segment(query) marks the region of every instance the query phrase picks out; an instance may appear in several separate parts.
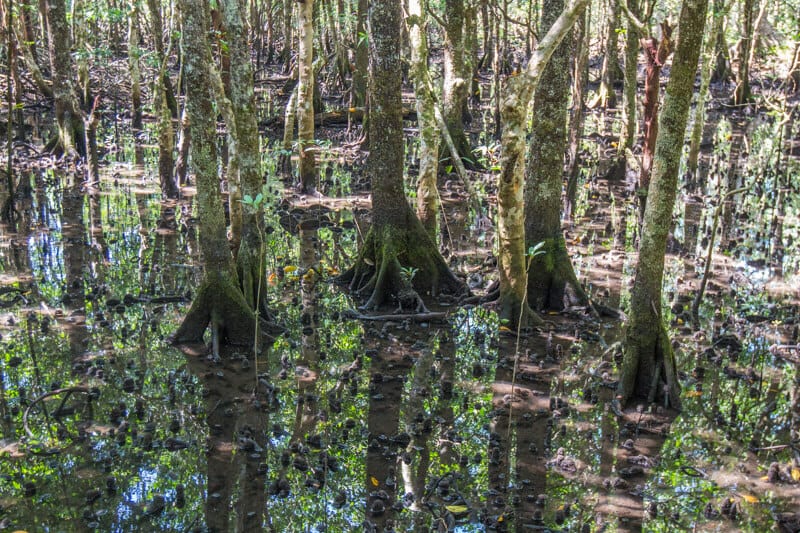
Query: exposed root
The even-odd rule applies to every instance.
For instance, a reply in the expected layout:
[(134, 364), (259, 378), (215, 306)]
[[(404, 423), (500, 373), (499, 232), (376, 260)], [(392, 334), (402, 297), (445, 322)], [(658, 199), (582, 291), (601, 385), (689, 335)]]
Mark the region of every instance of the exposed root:
[(249, 306), (238, 286), (233, 283), (231, 277), (219, 274), (208, 274), (200, 287), (189, 311), (180, 326), (170, 340), (174, 344), (202, 343), (206, 329), (210, 326), (218, 335), (218, 342), (227, 345), (252, 346), (262, 339), (256, 339), (256, 315)]
[(645, 399), (650, 403), (655, 401), (663, 403), (664, 407), (671, 407), (677, 410), (681, 410), (680, 391), (680, 384), (678, 380), (675, 356), (666, 328), (661, 324), (658, 328), (657, 338), (651, 343), (642, 343), (628, 337), (625, 347), (623, 364), (619, 383), (618, 396), (623, 406), (633, 397)]
[(453, 275), (419, 223), (414, 229), (403, 231), (385, 226), (380, 228), (373, 226), (367, 236), (354, 265), (337, 279), (338, 284), (346, 285), (353, 294), (366, 300), (360, 310), (373, 311), (395, 305), (397, 313), (428, 313), (422, 295), (437, 296), (440, 292), (450, 294), (462, 294), (467, 291), (465, 285)]

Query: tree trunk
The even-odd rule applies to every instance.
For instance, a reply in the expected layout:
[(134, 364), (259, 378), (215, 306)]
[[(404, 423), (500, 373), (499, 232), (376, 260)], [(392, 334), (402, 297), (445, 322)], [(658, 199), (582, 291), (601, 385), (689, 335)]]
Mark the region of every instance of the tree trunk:
[(566, 200), (565, 205), (567, 218), (571, 220), (574, 214), (581, 163), (581, 141), (583, 136), (585, 117), (584, 111), (585, 97), (585, 89), (588, 78), (589, 29), (590, 11), (590, 6), (576, 22), (573, 40), (572, 85), (572, 111), (568, 135), (567, 177)]
[(407, 23), (411, 50), (411, 66), (410, 73), (414, 83), (419, 134), (419, 149), (418, 153), (419, 171), (417, 186), (417, 215), (434, 243), (437, 238), (437, 219), (439, 204), (438, 200), (437, 179), (440, 137), (435, 116), (435, 98), (430, 83), (427, 63), (428, 59), (428, 48), (426, 14), (427, 1), (422, 0), (409, 0)]
[(438, 292), (461, 293), (465, 287), (451, 272), (406, 200), (403, 184), (404, 147), (402, 121), (401, 88), (402, 83), (400, 34), (402, 21), (400, 0), (380, 0), (372, 3), (369, 16), (369, 82), (371, 105), (369, 128), (369, 152), (367, 167), (372, 183), (372, 207), (373, 221), (355, 264), (339, 278), (340, 282), (349, 284), (350, 289), (369, 296), (364, 309), (376, 309), (393, 300), (399, 309), (425, 310), (419, 293), (435, 296)]
[(640, 223), (642, 221), (645, 211), (658, 134), (660, 83), (660, 73), (665, 61), (672, 51), (672, 43), (671, 38), (672, 28), (666, 20), (661, 26), (661, 40), (657, 41), (654, 37), (644, 38), (640, 41), (645, 52), (646, 60), (645, 91), (643, 104), (644, 110), (644, 141), (638, 189)]
[(442, 90), (443, 113), (448, 130), (459, 153), (465, 165), (469, 168), (476, 168), (476, 164), (472, 159), (471, 147), (464, 131), (464, 116), (471, 79), (471, 74), (466, 61), (465, 15), (464, 0), (445, 0), (444, 53), (444, 76)]
[(351, 103), (353, 107), (364, 107), (366, 104), (366, 95), (368, 71), (368, 57), (367, 28), (366, 28), (368, 9), (369, 4), (367, 0), (357, 0), (357, 10), (355, 34), (355, 62), (352, 75), (352, 84)]
[(599, 97), (601, 106), (605, 108), (612, 108), (616, 107), (616, 95), (614, 87), (616, 83), (622, 76), (622, 72), (619, 65), (618, 50), (618, 39), (617, 28), (619, 24), (619, 7), (616, 0), (609, 0), (608, 3), (606, 32), (603, 62), (601, 68)]
[(690, 145), (687, 163), (687, 171), (689, 175), (689, 189), (693, 191), (696, 186), (696, 176), (705, 121), (705, 109), (714, 65), (713, 58), (713, 53), (718, 34), (722, 29), (724, 19), (733, 2), (729, 0), (726, 6), (724, 0), (713, 0), (712, 15), (713, 19), (711, 29), (704, 44), (703, 59), (701, 70), (701, 80), (690, 138)]
[(679, 20), (679, 37), (660, 121), (660, 132), (657, 139), (653, 169), (644, 220), (626, 333), (624, 355), (618, 392), (623, 404), (633, 397), (641, 397), (651, 401), (657, 398), (674, 407), (680, 407), (680, 388), (674, 354), (661, 312), (663, 275), (666, 246), (677, 190), (679, 166), (704, 30), (708, 0), (684, 0)]
[(66, 17), (66, 11), (64, 0), (47, 0), (47, 11), (48, 45), (50, 55), (56, 118), (58, 126), (58, 138), (60, 150), (67, 154), (75, 152), (81, 156), (86, 156), (84, 119), (74, 89), (72, 76), (71, 43)]
[(315, 191), (317, 182), (316, 165), (314, 151), (314, 107), (313, 100), (314, 90), (313, 47), (314, 28), (313, 23), (313, 0), (298, 0), (298, 19), (299, 35), (298, 58), (298, 89), (297, 109), (298, 131), (297, 141), (299, 181), (298, 186), (300, 192), (309, 193)]
[(197, 183), (197, 200), (199, 217), (200, 245), (203, 256), (204, 277), (188, 313), (172, 340), (177, 343), (201, 342), (206, 329), (210, 324), (213, 336), (230, 344), (251, 345), (257, 342), (255, 335), (256, 316), (248, 305), (240, 289), (226, 234), (225, 216), (219, 187), (215, 113), (212, 104), (211, 55), (206, 36), (210, 27), (206, 4), (201, 0), (181, 0), (179, 4), (182, 18), (186, 90), (186, 106), (192, 138), (191, 155)]
[(738, 66), (736, 74), (736, 85), (732, 99), (733, 105), (743, 105), (748, 104), (751, 100), (750, 79), (750, 58), (755, 30), (754, 20), (755, 16), (754, 10), (755, 4), (755, 0), (743, 0), (742, 9), (740, 16), (740, 20), (742, 35), (737, 46), (737, 54)]
[[(637, 131), (636, 109), (638, 60), (640, 45), (638, 32), (634, 23), (628, 19), (626, 27), (625, 46), (624, 91), (624, 117), (620, 137), (618, 155), (622, 162), (626, 160), (626, 152), (633, 149)], [(628, 6), (633, 15), (640, 16), (639, 0), (629, 1)]]
[[(527, 278), (527, 293), (529, 305), (535, 310), (548, 309), (560, 310), (575, 305), (588, 303), (588, 298), (577, 281), (566, 246), (561, 225), (561, 197), (566, 139), (567, 108), (569, 97), (569, 64), (570, 40), (567, 36), (555, 50), (542, 72), (534, 96), (533, 115), (525, 176), (525, 248), (529, 249), (541, 242), (545, 243), (542, 254), (529, 259)], [(564, 8), (564, 0), (544, 0), (539, 34), (546, 33)]]
[(539, 81), (540, 75), (554, 51), (577, 19), (588, 0), (578, 0), (560, 15), (531, 57), (526, 68), (519, 75), (506, 78), (501, 98), (500, 109), (503, 129), (501, 139), (502, 152), (501, 161), (501, 172), (498, 179), (498, 224), (500, 287), (500, 318), (515, 327), (530, 324), (541, 320), (531, 311), (526, 299), (527, 276), (524, 225), (523, 182), (525, 171), (525, 125), (528, 106)]
[[(258, 125), (254, 89), (254, 77), (242, 14), (246, 8), (242, 0), (222, 0), (221, 7), (228, 38), (231, 70), (230, 99), (236, 119), (236, 129), (239, 163), (238, 168), (241, 193), (244, 198), (249, 197), (254, 198), (262, 191), (262, 180)], [(242, 226), (241, 243), (237, 255), (237, 269), (244, 296), (251, 309), (255, 309), (261, 317), (268, 317), (266, 289), (262, 284), (265, 278), (265, 268), (260, 229), (260, 225), (263, 219), (263, 204), (246, 207), (242, 212)]]

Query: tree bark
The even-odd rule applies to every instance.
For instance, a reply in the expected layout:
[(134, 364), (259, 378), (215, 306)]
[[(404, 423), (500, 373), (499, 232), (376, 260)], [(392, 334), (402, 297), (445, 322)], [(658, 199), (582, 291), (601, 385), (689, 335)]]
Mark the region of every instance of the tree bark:
[[(530, 306), (535, 310), (549, 309), (560, 310), (570, 306), (588, 304), (588, 299), (576, 278), (563, 235), (561, 224), (562, 201), (561, 197), (566, 139), (567, 108), (569, 97), (569, 67), (570, 37), (565, 37), (543, 69), (534, 96), (533, 116), (525, 175), (525, 248), (529, 249), (541, 242), (545, 243), (542, 254), (529, 259), (527, 278), (527, 295)], [(564, 7), (564, 0), (543, 0), (540, 34), (545, 33), (552, 25)]]
[(316, 190), (317, 176), (314, 149), (314, 91), (313, 44), (314, 31), (313, 18), (313, 0), (298, 0), (298, 25), (300, 29), (299, 34), (298, 59), (298, 85), (297, 112), (298, 130), (297, 141), (299, 181), (298, 188), (302, 193), (310, 193)]
[(400, 0), (380, 0), (371, 5), (369, 17), (369, 85), (371, 104), (367, 169), (372, 181), (372, 225), (362, 246), (355, 264), (339, 278), (339, 282), (349, 284), (350, 289), (369, 297), (363, 308), (374, 310), (393, 300), (399, 309), (425, 310), (419, 293), (435, 296), (438, 292), (461, 293), (465, 286), (451, 272), (406, 200), (403, 184), (404, 151), (403, 140), (401, 93), (402, 78), (400, 33), (402, 21)]
[(469, 168), (476, 168), (476, 163), (472, 159), (472, 150), (464, 130), (464, 115), (467, 108), (467, 100), (472, 74), (467, 64), (466, 37), (464, 29), (465, 23), (465, 11), (464, 0), (445, 0), (444, 31), (444, 76), (442, 90), (443, 112), (449, 133), (465, 165)]
[(503, 129), (501, 139), (502, 152), (501, 161), (501, 172), (498, 179), (498, 224), (500, 287), (500, 317), (515, 327), (541, 321), (531, 310), (526, 300), (527, 277), (524, 226), (523, 181), (525, 170), (524, 150), (526, 141), (525, 126), (528, 106), (538, 83), (541, 73), (554, 51), (577, 19), (588, 0), (577, 0), (571, 7), (560, 14), (531, 57), (526, 68), (519, 75), (506, 78), (501, 98), (500, 109)]
[(742, 35), (737, 46), (738, 66), (736, 73), (736, 85), (733, 96), (732, 101), (734, 105), (744, 105), (749, 103), (751, 99), (750, 80), (750, 61), (751, 49), (754, 45), (753, 41), (755, 30), (754, 20), (755, 16), (754, 10), (755, 6), (755, 0), (743, 0), (742, 9), (740, 15), (740, 20)]
[(411, 52), (411, 66), (410, 73), (414, 83), (419, 134), (419, 148), (418, 152), (419, 170), (417, 185), (417, 216), (433, 241), (437, 240), (437, 222), (439, 206), (437, 184), (440, 139), (435, 114), (436, 101), (430, 83), (427, 63), (428, 59), (428, 46), (426, 16), (427, 1), (423, 0), (409, 0), (407, 23)]
[(206, 329), (210, 324), (213, 334), (222, 342), (241, 345), (255, 344), (256, 317), (242, 294), (227, 239), (225, 218), (219, 186), (215, 112), (212, 105), (211, 54), (206, 36), (210, 27), (206, 4), (201, 0), (180, 0), (179, 5), (183, 23), (184, 65), (186, 88), (186, 108), (192, 140), (191, 155), (197, 183), (197, 201), (199, 217), (199, 240), (203, 257), (204, 277), (188, 313), (172, 340), (177, 343), (201, 342)]
[(660, 132), (657, 139), (653, 169), (644, 220), (626, 333), (624, 355), (618, 393), (623, 404), (633, 397), (641, 397), (651, 401), (657, 398), (674, 407), (680, 408), (680, 388), (674, 354), (661, 312), (663, 273), (667, 239), (677, 192), (679, 166), (705, 24), (708, 0), (684, 0), (679, 20), (679, 36), (670, 78), (667, 86), (664, 107), (660, 117)]
[(72, 77), (73, 65), (71, 57), (71, 40), (66, 19), (66, 10), (64, 0), (47, 0), (47, 13), (48, 45), (50, 56), (56, 119), (58, 126), (58, 139), (60, 149), (66, 154), (76, 153), (82, 157), (86, 155), (85, 132), (84, 118), (74, 88), (74, 83)]
[(576, 22), (573, 41), (572, 80), (572, 111), (568, 132), (567, 181), (565, 207), (567, 218), (571, 220), (574, 214), (578, 184), (581, 167), (581, 141), (583, 136), (585, 117), (584, 111), (585, 99), (585, 89), (588, 78), (589, 30), (589, 7)]

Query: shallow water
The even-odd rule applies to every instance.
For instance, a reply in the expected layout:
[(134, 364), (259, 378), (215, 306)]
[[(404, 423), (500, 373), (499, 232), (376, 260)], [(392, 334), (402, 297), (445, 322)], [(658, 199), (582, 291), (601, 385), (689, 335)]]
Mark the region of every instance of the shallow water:
[[(1, 235), (0, 282), (13, 290), (3, 294), (0, 388), (0, 529), (38, 531), (503, 531), (556, 530), (583, 531), (766, 530), (775, 527), (774, 514), (800, 507), (799, 470), (793, 468), (789, 428), (798, 422), (798, 369), (768, 349), (785, 339), (797, 317), (797, 306), (766, 301), (761, 278), (733, 259), (716, 265), (717, 276), (743, 276), (738, 293), (719, 296), (717, 331), (675, 336), (682, 359), (685, 410), (680, 417), (653, 404), (619, 417), (611, 410), (620, 324), (582, 316), (551, 316), (543, 333), (517, 341), (490, 311), (477, 307), (453, 310), (449, 322), (357, 321), (345, 317), (354, 304), (330, 280), (352, 260), (364, 225), (363, 210), (339, 211), (274, 201), (264, 223), (270, 304), (286, 332), (262, 353), (227, 351), (217, 361), (201, 347), (178, 350), (168, 344), (200, 278), (195, 223), (190, 203), (162, 204), (150, 173), (123, 165), (111, 165), (102, 182), (89, 190), (77, 179), (47, 170), (34, 171), (20, 231)], [(596, 296), (613, 305), (624, 299), (623, 270), (632, 260), (625, 250), (626, 221), (633, 215), (612, 185), (600, 184), (585, 193), (590, 199), (572, 242), (586, 253), (575, 263)], [(452, 205), (448, 209), (451, 253), (462, 261), (482, 264), (491, 240)], [(686, 292), (681, 280), (696, 275), (696, 260), (670, 261), (666, 292)], [(735, 333), (739, 346), (723, 340), (726, 332)], [(617, 195), (613, 214), (602, 204)], [(686, 329), (677, 315), (673, 322), (677, 331)], [(752, 325), (743, 316), (766, 317)], [(298, 276), (313, 265), (316, 275)]]

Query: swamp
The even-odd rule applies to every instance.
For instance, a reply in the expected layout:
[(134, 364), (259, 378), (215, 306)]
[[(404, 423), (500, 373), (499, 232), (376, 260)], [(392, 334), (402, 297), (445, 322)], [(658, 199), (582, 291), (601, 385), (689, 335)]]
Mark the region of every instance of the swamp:
[(54, 532), (757, 531), (800, 532), (800, 7), (796, 0), (528, 0), (215, 0), (1, 0), (0, 119), (0, 531)]

